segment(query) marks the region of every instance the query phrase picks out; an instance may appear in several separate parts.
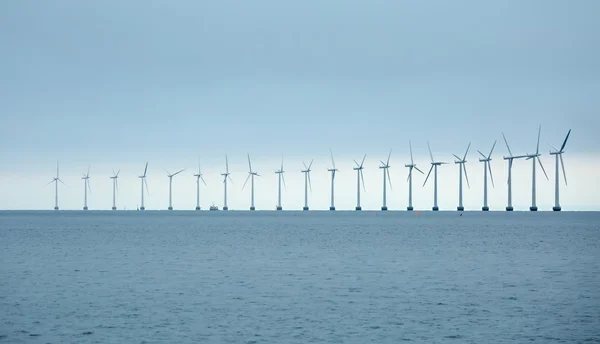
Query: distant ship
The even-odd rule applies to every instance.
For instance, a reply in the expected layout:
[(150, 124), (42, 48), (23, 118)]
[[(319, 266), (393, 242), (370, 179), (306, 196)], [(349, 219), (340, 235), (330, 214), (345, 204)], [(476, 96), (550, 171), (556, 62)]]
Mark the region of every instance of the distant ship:
[(216, 211), (220, 210), (217, 208), (219, 207), (215, 205), (213, 204), (212, 204), (209, 209), (211, 211)]

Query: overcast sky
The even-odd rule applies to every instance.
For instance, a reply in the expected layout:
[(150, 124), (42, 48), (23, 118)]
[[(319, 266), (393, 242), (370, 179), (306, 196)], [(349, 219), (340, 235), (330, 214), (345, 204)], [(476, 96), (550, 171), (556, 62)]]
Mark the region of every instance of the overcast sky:
[[(276, 200), (276, 177), (273, 173), (282, 155), (286, 155), (289, 208), (302, 208), (302, 159), (316, 158), (313, 180), (314, 207), (328, 207), (328, 149), (332, 147), (342, 167), (338, 199), (352, 209), (356, 190), (350, 164), (367, 152), (365, 209), (381, 207), (381, 174), (376, 165), (392, 147), (393, 207), (406, 208), (406, 171), (408, 140), (412, 140), (416, 160), (427, 173), (429, 159), (426, 141), (430, 141), (436, 159), (452, 162), (452, 153), (462, 155), (468, 143), (473, 142), (468, 166), (471, 185), (466, 205), (481, 208), (482, 169), (476, 150), (488, 151), (497, 139), (493, 164), (496, 187), (490, 196), (491, 206), (504, 208), (506, 200), (504, 155), (508, 154), (500, 132), (505, 132), (514, 154), (534, 153), (538, 125), (542, 124), (541, 156), (551, 181), (538, 173), (540, 206), (552, 207), (554, 166), (545, 141), (559, 146), (569, 128), (573, 130), (565, 157), (569, 186), (563, 189), (564, 201), (579, 209), (600, 209), (600, 188), (595, 180), (583, 181), (593, 171), (598, 171), (600, 115), (600, 2), (594, 0), (466, 1), (333, 0), (177, 1), (75, 1), (57, 0), (36, 2), (10, 1), (0, 2), (0, 194), (0, 208), (52, 208), (53, 187), (43, 185), (51, 179), (58, 159), (67, 188), (61, 191), (62, 208), (80, 208), (83, 196), (81, 174), (92, 164), (93, 206), (110, 209), (110, 171), (122, 168), (120, 207), (134, 208), (139, 200), (138, 179), (146, 160), (151, 166), (149, 207), (166, 208), (168, 180), (163, 169), (195, 168), (198, 155), (203, 159), (209, 185), (205, 190), (204, 208), (214, 202), (222, 206), (222, 184), (219, 176), (226, 152), (231, 155), (233, 179), (230, 207), (248, 208), (248, 190), (241, 191), (247, 167), (245, 155), (249, 152), (256, 160), (256, 169), (265, 174), (257, 184), (257, 208), (272, 209)], [(440, 170), (440, 208), (456, 208), (457, 167), (453, 164)], [(515, 165), (515, 201), (526, 208), (531, 197), (531, 165), (523, 161)], [(190, 170), (175, 179), (175, 206), (193, 208), (195, 187)], [(415, 196), (422, 208), (431, 208), (431, 189), (418, 185)]]

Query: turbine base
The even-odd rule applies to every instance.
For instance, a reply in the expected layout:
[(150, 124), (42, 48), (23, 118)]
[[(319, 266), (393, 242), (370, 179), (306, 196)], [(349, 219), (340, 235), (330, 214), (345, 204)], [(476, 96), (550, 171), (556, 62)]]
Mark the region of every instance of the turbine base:
[(512, 211), (515, 209), (511, 206), (507, 206), (506, 209), (506, 211)]
[(200, 207), (196, 207), (196, 208), (194, 209), (198, 211), (202, 209)]
[(386, 211), (389, 209), (385, 206), (382, 206), (381, 209), (381, 211)]
[(415, 209), (411, 206), (409, 206), (408, 208), (407, 206), (407, 211), (412, 211)]
[(59, 208), (58, 207), (54, 207), (54, 210), (59, 210)]
[(489, 207), (485, 206), (483, 208), (482, 206), (482, 211), (489, 211)]
[(355, 211), (361, 211), (362, 209), (362, 207), (358, 206), (356, 208), (355, 206)]
[(144, 208), (143, 206), (138, 209), (142, 211), (145, 210), (145, 206)]
[(225, 206), (221, 209), (224, 211), (226, 211), (230, 209), (226, 206)]
[(439, 209), (439, 207), (435, 206), (433, 208), (432, 206), (432, 211), (438, 211)]
[(458, 208), (457, 206), (457, 211), (464, 211), (464, 207), (463, 206), (459, 206)]
[(117, 208), (113, 206), (111, 209), (113, 210), (117, 210)]
[(88, 210), (88, 207), (86, 206), (82, 208), (84, 209), (82, 210)]
[(530, 211), (537, 211), (538, 209), (538, 207), (536, 206), (532, 206), (531, 208), (530, 206)]
[(282, 211), (282, 207), (281, 206), (277, 206), (276, 209), (278, 211)]
[(173, 210), (173, 207), (169, 206), (171, 207), (168, 207), (168, 210)]
[(334, 207), (329, 207), (330, 212), (331, 211), (335, 211), (337, 209)]
[(303, 211), (308, 211), (309, 209), (309, 207), (303, 207)]
[(552, 208), (554, 212), (555, 211), (561, 211), (561, 207), (560, 206), (556, 206)]
[(250, 207), (250, 211), (255, 211), (255, 207)]

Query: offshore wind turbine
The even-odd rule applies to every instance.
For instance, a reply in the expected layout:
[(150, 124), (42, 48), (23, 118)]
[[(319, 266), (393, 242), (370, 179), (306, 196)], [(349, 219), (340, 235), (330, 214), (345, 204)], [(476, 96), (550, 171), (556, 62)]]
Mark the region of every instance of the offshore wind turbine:
[(559, 161), (560, 159), (560, 164), (562, 168), (565, 184), (566, 186), (567, 184), (566, 174), (562, 155), (571, 131), (570, 128), (560, 149), (560, 150), (552, 146), (555, 150), (550, 152), (551, 155), (555, 155), (555, 204), (552, 211), (561, 211), (561, 208), (559, 200), (559, 183), (560, 185), (559, 176)]
[(383, 204), (381, 208), (382, 211), (386, 211), (388, 210), (386, 202), (386, 174), (387, 176), (387, 181), (388, 181), (390, 185), (390, 189), (392, 189), (392, 185), (391, 180), (389, 173), (389, 166), (390, 168), (389, 162), (391, 155), (392, 150), (390, 148), (390, 150), (386, 163), (380, 160), (381, 164), (379, 168), (383, 170)]
[(113, 176), (112, 176), (109, 178), (113, 180), (113, 197), (112, 210), (116, 210), (116, 193), (118, 190), (118, 181), (117, 183), (119, 172), (120, 174), (120, 169), (116, 174), (113, 169)]
[(201, 172), (200, 160), (198, 163), (198, 173), (193, 175), (196, 177), (197, 181), (196, 180), (197, 188), (196, 206), (195, 210), (200, 210), (200, 180), (202, 180), (202, 181), (206, 187), (206, 183), (204, 179), (203, 180), (203, 175)]
[(145, 188), (147, 193), (149, 193), (146, 179), (147, 175), (147, 171), (148, 163), (147, 161), (146, 163), (143, 175), (137, 177), (141, 179), (141, 206), (139, 209), (143, 211), (144, 209), (145, 211), (144, 198), (144, 186)]
[(173, 210), (172, 203), (172, 178), (176, 175), (184, 171), (186, 169), (182, 169), (172, 174), (169, 173), (169, 171), (165, 170), (169, 179), (169, 203), (168, 210)]
[(83, 174), (83, 176), (84, 177), (80, 178), (84, 180), (84, 205), (83, 210), (88, 210), (88, 199), (87, 195), (88, 189), (91, 195), (91, 190), (89, 182), (89, 178), (90, 166), (88, 166), (88, 169), (87, 174)]
[(283, 173), (286, 171), (284, 171), (283, 162), (283, 158), (282, 156), (281, 166), (279, 170), (275, 171), (275, 174), (279, 175), (278, 176), (278, 202), (276, 208), (276, 210), (280, 211), (282, 210), (281, 191), (281, 186), (282, 180), (285, 188), (285, 181)]
[(308, 190), (309, 186), (311, 191), (312, 191), (312, 187), (310, 177), (311, 167), (313, 163), (314, 159), (313, 159), (308, 166), (303, 162), (305, 169), (300, 171), (305, 174), (305, 201), (303, 209), (303, 211), (307, 211), (309, 210), (308, 201)]
[(224, 184), (224, 204), (222, 209), (223, 211), (227, 211), (228, 210), (227, 199), (227, 181), (228, 179), (232, 182), (228, 168), (228, 157), (226, 153), (226, 172), (220, 174), (225, 177), (224, 178), (223, 182)]
[(539, 144), (541, 133), (541, 124), (538, 131), (538, 137), (536, 149), (536, 154), (529, 154), (525, 155), (526, 160), (532, 160), (532, 204), (529, 211), (537, 211), (538, 209), (536, 202), (536, 159), (548, 181), (548, 177), (539, 157), (542, 155), (539, 152)]
[(244, 184), (243, 183), (242, 191), (250, 178), (251, 180), (251, 203), (250, 210), (253, 211), (255, 210), (254, 197), (254, 177), (257, 176), (261, 176), (256, 172), (252, 171), (252, 168), (250, 158), (248, 153), (249, 174)]
[(330, 148), (330, 153), (332, 164), (332, 168), (328, 169), (329, 172), (331, 172), (331, 204), (329, 210), (331, 211), (335, 211), (334, 196), (334, 183), (335, 175), (338, 170), (336, 168), (333, 156), (331, 149)]
[(470, 188), (468, 177), (465, 164), (467, 162), (466, 159), (471, 143), (470, 141), (464, 155), (462, 159), (455, 154), (453, 154), (454, 156), (457, 160), (455, 160), (455, 164), (459, 164), (459, 203), (457, 209), (459, 211), (464, 211), (463, 200), (463, 186), (462, 182), (463, 178), (462, 179), (463, 169), (464, 171), (465, 177), (467, 184), (468, 188)]
[(479, 159), (480, 162), (484, 162), (484, 195), (482, 211), (489, 211), (489, 209), (487, 201), (488, 197), (487, 186), (487, 172), (489, 171), (492, 184), (494, 188), (494, 184), (491, 166), (491, 155), (494, 149), (497, 142), (498, 141), (495, 141), (487, 157), (480, 151), (478, 149), (478, 153), (483, 157), (483, 159)]
[(366, 157), (365, 153), (360, 165), (355, 159), (354, 162), (357, 166), (352, 169), (357, 171), (357, 204), (355, 210), (361, 212), (362, 208), (360, 204), (360, 192), (361, 178), (362, 180), (363, 189), (366, 193), (366, 189), (364, 183), (364, 178), (362, 170), (363, 170), (363, 165)]
[(54, 210), (59, 210), (58, 201), (58, 184), (59, 180), (63, 185), (67, 185), (59, 178), (59, 164), (57, 160), (57, 164), (56, 177), (54, 177), (49, 183), (45, 184), (48, 185), (52, 183), (55, 183), (55, 203)]
[(504, 160), (508, 160), (508, 179), (507, 183), (508, 187), (508, 202), (506, 207), (506, 211), (513, 211), (514, 209), (512, 205), (512, 170), (513, 160), (525, 157), (526, 156), (514, 156), (512, 152), (511, 151), (505, 136), (503, 132), (502, 134), (503, 138), (507, 147), (508, 153), (509, 151), (509, 156), (504, 156), (503, 158)]
[(416, 164), (414, 164), (411, 142), (409, 140), (409, 147), (410, 151), (411, 163), (404, 166), (409, 168), (409, 173), (407, 179), (408, 184), (409, 182), (409, 194), (407, 211), (413, 211), (412, 198), (412, 170), (415, 169), (421, 173), (421, 174), (425, 174), (419, 169), (418, 169)]
[(427, 143), (430, 155), (431, 161), (431, 167), (429, 171), (423, 186), (425, 186), (426, 183), (432, 170), (434, 170), (434, 204), (432, 208), (433, 211), (437, 211), (439, 210), (437, 202), (437, 170), (438, 166), (440, 166), (444, 164), (448, 164), (445, 162), (438, 162), (434, 161), (434, 160), (430, 147), (428, 140)]

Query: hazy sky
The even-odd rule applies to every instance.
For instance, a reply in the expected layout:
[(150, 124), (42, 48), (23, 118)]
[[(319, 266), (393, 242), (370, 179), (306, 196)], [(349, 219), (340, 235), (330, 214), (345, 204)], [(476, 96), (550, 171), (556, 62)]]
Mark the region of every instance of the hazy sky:
[[(248, 190), (240, 191), (245, 177), (247, 151), (256, 159), (256, 169), (265, 174), (257, 185), (257, 207), (271, 209), (275, 206), (276, 169), (281, 156), (286, 155), (289, 209), (302, 207), (301, 160), (316, 158), (313, 179), (314, 206), (327, 207), (328, 149), (333, 148), (345, 177), (340, 177), (339, 200), (352, 208), (356, 185), (350, 170), (352, 159), (367, 154), (365, 209), (380, 207), (381, 174), (376, 165), (393, 147), (393, 207), (405, 208), (408, 140), (412, 140), (417, 162), (426, 173), (428, 159), (426, 140), (430, 140), (436, 159), (452, 161), (451, 153), (462, 154), (469, 141), (473, 141), (468, 168), (472, 188), (466, 197), (473, 207), (481, 208), (481, 165), (477, 160), (476, 148), (486, 152), (497, 139), (494, 164), (496, 187), (490, 196), (491, 205), (505, 207), (505, 165), (500, 156), (507, 154), (500, 132), (505, 131), (514, 153), (534, 152), (538, 124), (542, 124), (542, 153), (547, 154), (546, 141), (558, 146), (569, 128), (573, 130), (565, 158), (569, 183), (563, 194), (566, 201), (582, 209), (600, 209), (600, 188), (594, 179), (585, 184), (583, 179), (598, 168), (600, 117), (600, 2), (595, 0), (411, 1), (308, 0), (295, 2), (272, 0), (237, 1), (35, 1), (5, 1), (0, 3), (0, 194), (0, 208), (52, 208), (53, 188), (43, 185), (53, 177), (56, 160), (61, 160), (63, 180), (70, 186), (61, 192), (61, 203), (67, 208), (81, 208), (83, 184), (77, 178), (92, 164), (93, 205), (100, 208), (110, 208), (110, 170), (122, 168), (120, 206), (135, 207), (139, 197), (137, 176), (148, 159), (151, 165), (149, 207), (166, 208), (167, 182), (164, 169), (194, 168), (199, 155), (205, 162), (208, 186), (204, 206), (223, 203), (220, 178), (225, 152), (231, 155), (234, 182), (230, 205), (248, 208)], [(440, 169), (440, 208), (456, 208), (456, 165)], [(175, 207), (193, 207), (195, 187), (190, 170), (176, 178)], [(516, 167), (516, 202), (528, 207), (531, 165), (521, 161)], [(551, 181), (540, 175), (540, 206), (552, 207), (554, 160), (546, 154), (542, 158)], [(418, 185), (415, 196), (425, 209), (431, 206), (431, 189)]]

